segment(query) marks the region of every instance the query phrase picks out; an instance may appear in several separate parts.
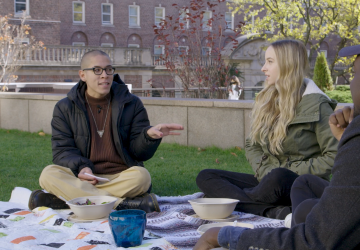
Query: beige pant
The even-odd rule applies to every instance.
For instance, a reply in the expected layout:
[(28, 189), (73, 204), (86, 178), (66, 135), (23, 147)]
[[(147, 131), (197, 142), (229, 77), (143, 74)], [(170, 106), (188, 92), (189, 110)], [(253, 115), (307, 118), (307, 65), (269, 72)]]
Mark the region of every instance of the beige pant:
[(116, 202), (114, 208), (126, 197), (135, 197), (144, 193), (148, 190), (151, 184), (151, 177), (149, 172), (144, 167), (134, 166), (118, 174), (107, 175), (105, 174), (96, 174), (100, 177), (107, 178), (111, 181), (109, 182), (93, 185), (86, 181), (82, 181), (74, 175), (70, 169), (68, 168), (56, 165), (50, 165), (45, 167), (41, 174), (39, 181), (41, 187), (47, 191), (59, 197), (60, 196), (68, 200), (70, 200), (78, 197), (89, 196), (99, 196), (103, 195), (114, 196), (119, 198)]

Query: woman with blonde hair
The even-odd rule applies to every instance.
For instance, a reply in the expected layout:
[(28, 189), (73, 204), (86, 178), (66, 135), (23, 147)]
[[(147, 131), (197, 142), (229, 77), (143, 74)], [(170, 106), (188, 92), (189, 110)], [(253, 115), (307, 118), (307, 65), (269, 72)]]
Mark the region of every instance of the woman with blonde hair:
[(293, 183), (299, 175), (310, 174), (329, 180), (330, 175), (337, 149), (337, 140), (333, 137), (328, 123), (329, 117), (336, 106), (336, 102), (327, 97), (316, 85), (312, 80), (305, 78), (309, 67), (307, 51), (303, 43), (295, 40), (283, 40), (272, 43), (267, 49), (265, 55), (265, 63), (262, 69), (266, 77), (266, 87), (257, 95), (252, 112), (251, 132), (245, 144), (246, 156), (256, 175), (212, 169), (202, 170), (197, 177), (196, 181), (199, 188), (209, 198), (231, 198), (240, 200), (235, 210), (273, 218), (284, 219), (291, 211), (290, 189)]

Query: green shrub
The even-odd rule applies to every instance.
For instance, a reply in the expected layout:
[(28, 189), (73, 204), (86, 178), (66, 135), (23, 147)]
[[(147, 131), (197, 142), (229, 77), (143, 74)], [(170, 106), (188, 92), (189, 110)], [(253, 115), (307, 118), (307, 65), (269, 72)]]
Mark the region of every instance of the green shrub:
[(322, 51), (321, 53), (318, 53), (315, 64), (314, 69), (314, 73), (313, 80), (322, 91), (326, 91), (333, 90), (333, 82), (329, 68), (327, 62), (325, 55)]
[(340, 103), (353, 103), (350, 90), (350, 86), (348, 85), (338, 85), (335, 90), (331, 91), (326, 91), (325, 93), (332, 99), (334, 99)]
[(337, 85), (335, 89), (335, 90), (340, 91), (350, 91), (350, 85)]

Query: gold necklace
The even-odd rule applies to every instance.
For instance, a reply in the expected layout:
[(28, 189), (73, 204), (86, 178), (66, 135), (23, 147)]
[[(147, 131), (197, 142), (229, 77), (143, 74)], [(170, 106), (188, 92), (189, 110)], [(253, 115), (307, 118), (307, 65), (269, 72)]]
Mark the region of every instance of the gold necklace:
[(90, 111), (92, 115), (96, 128), (98, 135), (99, 133), (100, 138), (102, 138), (102, 135), (103, 137), (106, 122), (109, 108), (110, 103), (110, 99), (109, 98), (107, 111), (103, 127), (103, 130), (99, 130), (97, 126), (96, 121), (94, 115), (90, 106), (90, 104), (87, 98), (86, 93), (85, 94), (86, 100), (89, 106)]

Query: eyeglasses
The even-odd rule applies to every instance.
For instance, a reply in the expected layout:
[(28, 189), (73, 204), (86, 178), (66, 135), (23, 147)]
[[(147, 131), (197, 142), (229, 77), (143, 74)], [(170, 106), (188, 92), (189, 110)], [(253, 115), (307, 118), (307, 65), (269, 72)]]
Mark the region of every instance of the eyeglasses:
[(104, 69), (107, 75), (111, 75), (114, 74), (115, 68), (111, 67), (110, 69), (110, 67), (104, 68), (96, 67), (92, 67), (94, 68), (88, 68), (82, 69), (83, 71), (86, 70), (91, 70), (93, 71), (95, 75), (101, 75), (103, 72)]

